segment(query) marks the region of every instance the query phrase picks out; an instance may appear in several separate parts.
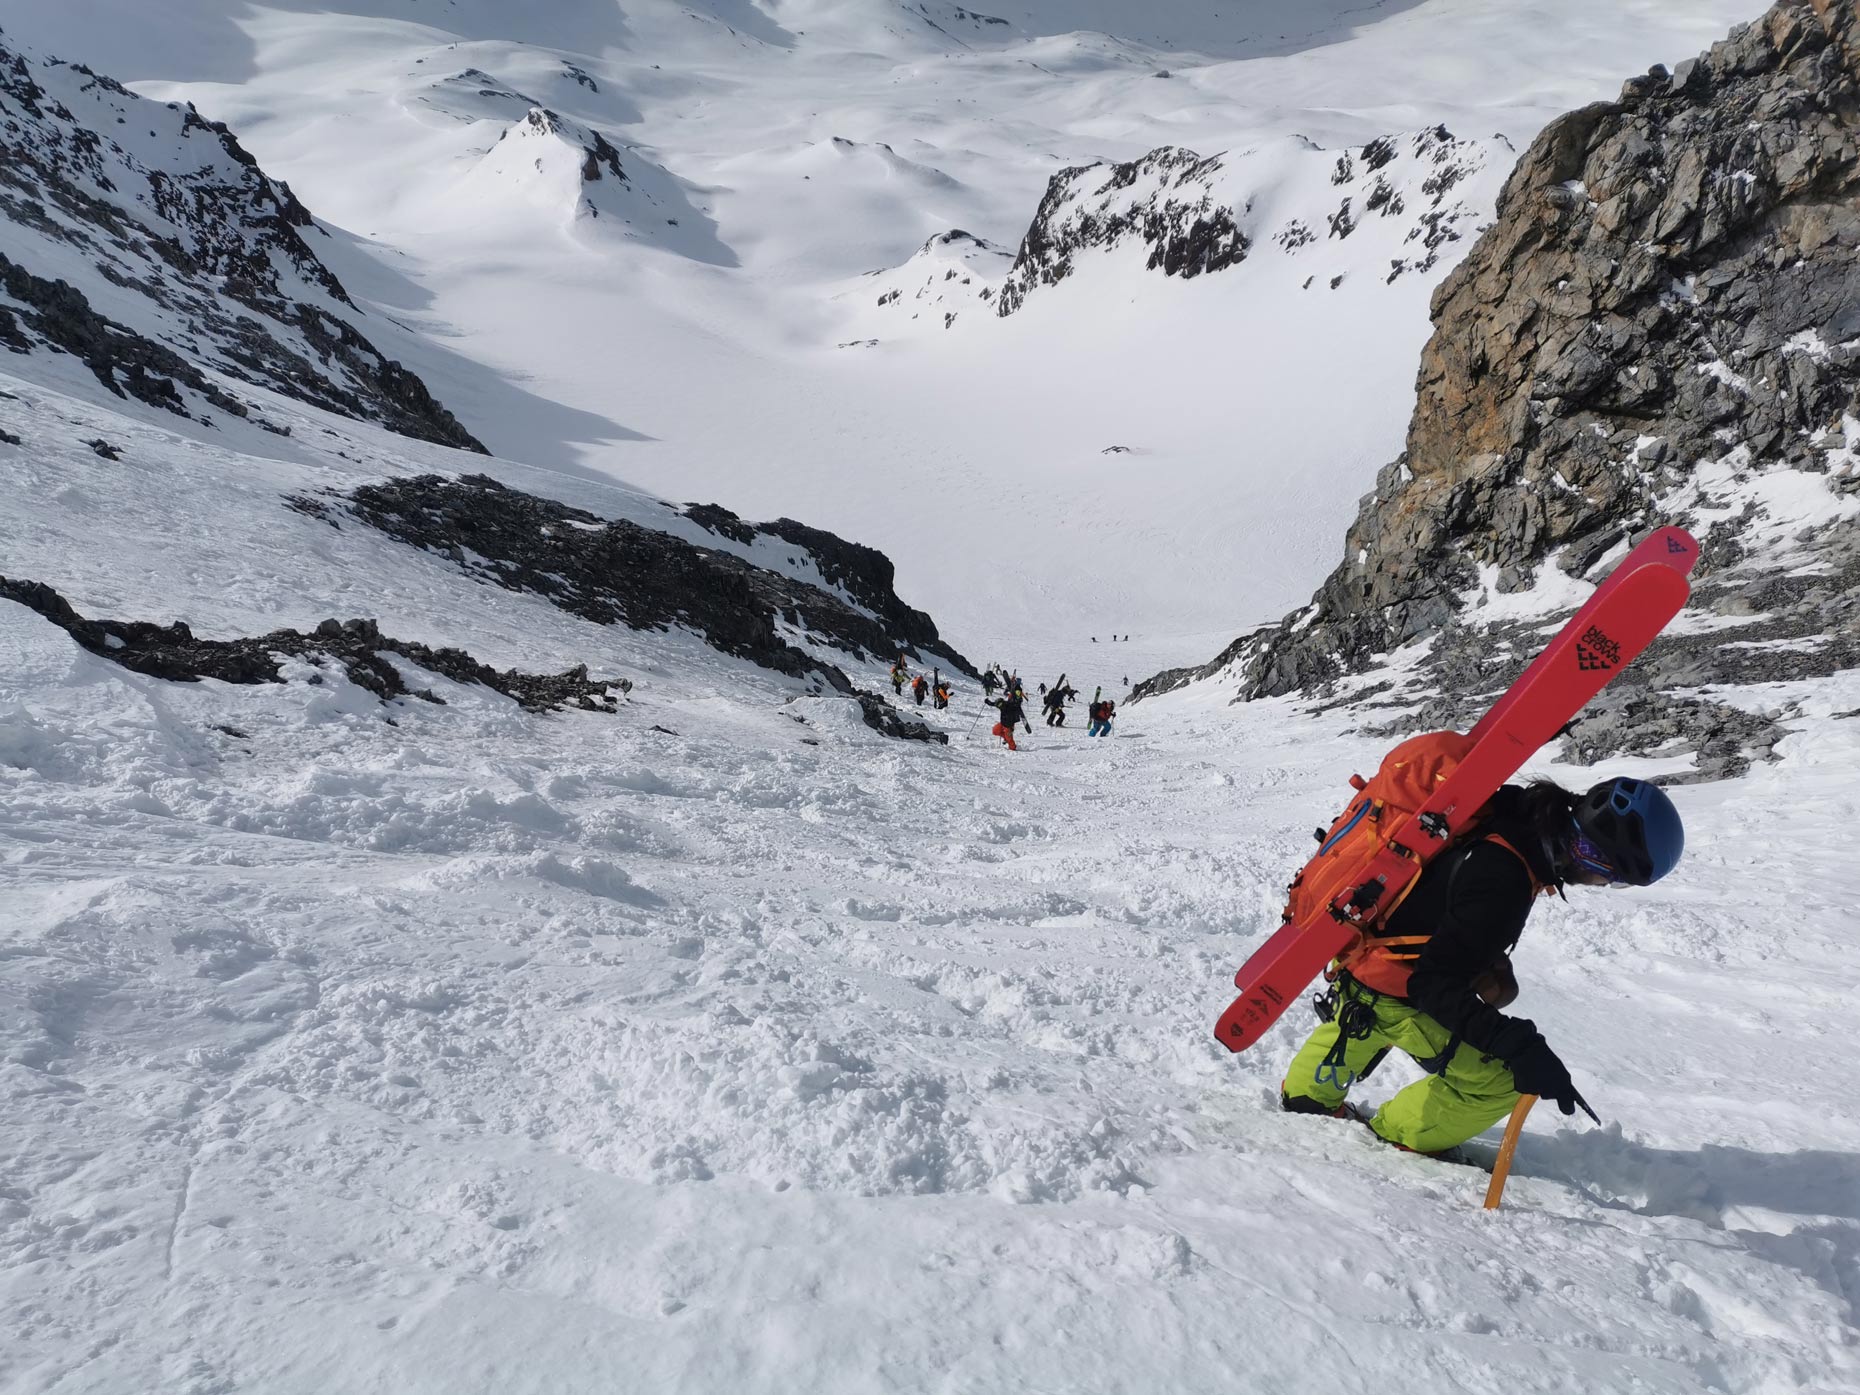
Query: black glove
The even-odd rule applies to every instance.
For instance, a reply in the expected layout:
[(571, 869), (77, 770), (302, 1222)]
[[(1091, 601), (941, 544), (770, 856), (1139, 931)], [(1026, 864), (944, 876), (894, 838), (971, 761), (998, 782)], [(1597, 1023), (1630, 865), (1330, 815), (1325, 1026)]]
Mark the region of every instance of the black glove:
[(1541, 1036), (1537, 1035), (1509, 1064), (1516, 1089), (1522, 1094), (1531, 1094), (1555, 1102), (1564, 1116), (1571, 1116), (1579, 1105), (1593, 1120), (1600, 1121), (1575, 1089), (1567, 1068)]

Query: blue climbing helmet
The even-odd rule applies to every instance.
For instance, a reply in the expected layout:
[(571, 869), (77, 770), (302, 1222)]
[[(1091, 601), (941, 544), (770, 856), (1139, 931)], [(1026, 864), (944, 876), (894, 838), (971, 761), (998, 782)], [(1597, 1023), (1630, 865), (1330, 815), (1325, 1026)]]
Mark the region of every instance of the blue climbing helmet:
[(1576, 804), (1569, 850), (1572, 860), (1582, 868), (1620, 883), (1648, 886), (1671, 872), (1682, 856), (1685, 838), (1681, 816), (1669, 797), (1658, 786), (1643, 780), (1620, 777), (1593, 786)]

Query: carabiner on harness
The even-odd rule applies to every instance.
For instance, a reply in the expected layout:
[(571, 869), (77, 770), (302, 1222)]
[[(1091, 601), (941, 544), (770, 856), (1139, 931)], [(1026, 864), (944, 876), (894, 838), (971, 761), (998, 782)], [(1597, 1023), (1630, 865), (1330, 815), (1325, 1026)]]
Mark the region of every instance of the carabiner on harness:
[[(1336, 1040), (1313, 1074), (1315, 1083), (1347, 1091), (1360, 1076), (1345, 1065), (1350, 1042), (1367, 1039), (1376, 1025), (1374, 1005), (1334, 986), (1322, 999), (1318, 1000), (1320, 1017), (1326, 1004), (1331, 1007), (1337, 1032)], [(1378, 1062), (1371, 1061), (1370, 1070)]]

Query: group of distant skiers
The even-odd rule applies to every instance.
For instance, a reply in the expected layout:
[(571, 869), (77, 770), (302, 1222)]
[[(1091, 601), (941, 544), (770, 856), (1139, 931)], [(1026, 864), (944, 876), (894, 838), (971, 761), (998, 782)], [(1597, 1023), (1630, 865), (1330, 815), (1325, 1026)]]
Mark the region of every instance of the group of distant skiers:
[[(1033, 728), (1026, 714), (1029, 699), (1019, 675), (1000, 664), (990, 664), (981, 676), (985, 705), (996, 709), (998, 718), (991, 731), (1011, 750), (1018, 750), (1013, 729), (1021, 727), (1030, 734)], [(907, 688), (920, 708), (928, 700), (938, 710), (949, 708), (953, 694), (951, 685), (936, 668), (928, 678), (920, 672), (913, 674), (902, 654), (892, 665), (889, 675), (896, 696), (902, 698)], [(1066, 726), (1067, 707), (1081, 696), (1063, 673), (1053, 685), (1038, 684), (1044, 718), (1049, 728)], [(1088, 737), (1111, 736), (1117, 705), (1098, 687), (1088, 705)]]
[(921, 707), (928, 696), (937, 710), (945, 709), (950, 705), (952, 689), (949, 683), (941, 678), (940, 669), (933, 669), (933, 677), (927, 678), (920, 672), (913, 676), (901, 655), (894, 663), (889, 675), (896, 695), (901, 697), (908, 684), (917, 706)]
[[(992, 663), (982, 674), (985, 704), (997, 709), (1000, 718), (991, 731), (1012, 750), (1018, 750), (1013, 734), (1015, 726), (1022, 726), (1030, 735), (1032, 728), (1025, 715), (1028, 698), (1018, 674)], [(1065, 727), (1068, 705), (1079, 697), (1078, 690), (1070, 685), (1066, 674), (1061, 674), (1055, 684), (1039, 684), (1045, 723), (1050, 727)], [(1088, 708), (1088, 737), (1110, 736), (1115, 713), (1115, 702), (1104, 697), (1101, 687), (1096, 689)], [(998, 700), (992, 695), (998, 686), (1004, 691)]]

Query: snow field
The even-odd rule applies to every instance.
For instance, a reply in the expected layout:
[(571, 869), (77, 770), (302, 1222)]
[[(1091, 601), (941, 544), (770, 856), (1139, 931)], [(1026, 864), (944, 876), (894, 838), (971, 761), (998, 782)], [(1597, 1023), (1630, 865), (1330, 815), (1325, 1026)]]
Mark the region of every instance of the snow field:
[[(1264, 1389), (1835, 1390), (1854, 1379), (1855, 1131), (1825, 1095), (1856, 1063), (1837, 1005), (1852, 988), (1840, 941), (1851, 882), (1811, 833), (1846, 811), (1851, 722), (1808, 717), (1785, 766), (1736, 786), (1681, 789), (1695, 841), (1674, 888), (1545, 907), (1523, 945), (1524, 999), (1611, 1123), (1601, 1131), (1535, 1118), (1501, 1214), (1479, 1211), (1484, 1175), (1391, 1153), (1348, 1124), (1278, 1115), (1275, 1085), (1305, 1022), (1299, 1013), (1256, 1055), (1230, 1059), (1207, 1033), (1233, 965), (1262, 934), (1312, 808), (1374, 745), (1284, 718), (1147, 703), (1111, 742), (1040, 730), (1018, 758), (978, 741), (932, 750), (886, 742), (810, 700), (637, 697), (619, 716), (520, 717), (502, 699), (444, 686), (447, 708), (288, 687), (167, 686), (113, 669), (10, 604), (4, 753), (7, 926), (0, 976), (9, 1131), (0, 1289), (19, 1335), (0, 1374), (11, 1389), (926, 1389), (1183, 1389), (1246, 1373)], [(1775, 924), (1776, 884), (1795, 887), (1790, 924)]]
[[(1732, 784), (1680, 788), (1693, 847), (1671, 886), (1543, 906), (1520, 953), (1524, 1000), (1610, 1126), (1532, 1119), (1503, 1212), (1480, 1212), (1483, 1175), (1389, 1152), (1351, 1124), (1279, 1115), (1276, 1086), (1308, 1020), (1298, 1009), (1258, 1052), (1230, 1058), (1209, 1034), (1235, 966), (1276, 921), (1280, 885), (1378, 742), (1278, 703), (1225, 708), (1217, 685), (1127, 711), (1110, 741), (1040, 726), (1014, 756), (986, 737), (973, 685), (960, 684), (944, 749), (880, 739), (844, 703), (714, 654), (687, 636), (608, 631), (467, 578), (447, 561), (284, 509), (282, 495), (417, 468), (485, 463), (270, 401), (294, 429), (272, 457), (9, 379), (0, 417), (29, 447), (0, 447), (21, 506), (8, 521), (8, 572), (48, 579), (89, 614), (184, 619), (213, 635), (364, 612), (390, 632), (536, 670), (589, 660), (639, 684), (619, 714), (525, 715), (501, 697), (422, 676), (447, 702), (381, 705), (337, 674), (292, 664), (285, 686), (169, 685), (115, 668), (14, 604), (0, 608), (0, 1083), (13, 1127), (0, 1136), (0, 1388), (54, 1390), (1187, 1390), (1246, 1380), (1271, 1390), (1836, 1391), (1856, 1381), (1860, 1131), (1827, 1101), (1854, 1069), (1845, 856), (1860, 689), (1850, 677), (1742, 698), (1799, 711), (1784, 763)], [(489, 461), (512, 484), (554, 483), (590, 507), (655, 512), (641, 497)], [(1414, 1075), (1393, 1061), (1362, 1092), (1371, 1103)], [(106, 463), (82, 443), (101, 432), (123, 450)], [(1091, 649), (1067, 667), (1089, 691)]]

